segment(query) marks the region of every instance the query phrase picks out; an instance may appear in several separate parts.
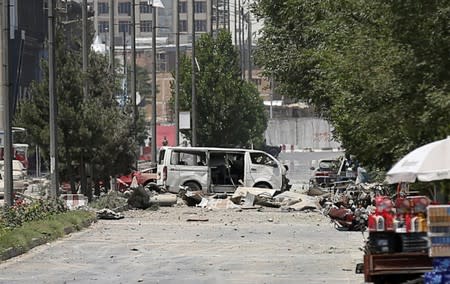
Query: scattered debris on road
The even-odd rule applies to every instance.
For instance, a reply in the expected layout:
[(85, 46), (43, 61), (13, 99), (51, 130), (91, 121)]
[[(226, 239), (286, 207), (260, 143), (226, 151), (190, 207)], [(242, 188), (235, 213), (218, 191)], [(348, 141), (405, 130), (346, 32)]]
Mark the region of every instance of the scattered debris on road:
[(192, 222), (205, 222), (209, 221), (209, 219), (205, 217), (200, 217), (195, 216), (187, 218), (187, 220), (185, 221)]
[(121, 219), (125, 217), (122, 214), (114, 212), (113, 210), (107, 209), (104, 209), (96, 211), (97, 219)]

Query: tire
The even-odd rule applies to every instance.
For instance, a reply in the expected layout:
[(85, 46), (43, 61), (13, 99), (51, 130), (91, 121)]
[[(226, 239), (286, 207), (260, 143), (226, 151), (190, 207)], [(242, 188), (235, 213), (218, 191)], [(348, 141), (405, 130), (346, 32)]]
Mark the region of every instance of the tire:
[(188, 190), (193, 191), (200, 191), (201, 189), (200, 185), (199, 184), (195, 182), (189, 181), (184, 184), (184, 186), (188, 188)]
[(265, 183), (258, 183), (253, 186), (259, 188), (271, 189), (271, 186), (269, 184)]

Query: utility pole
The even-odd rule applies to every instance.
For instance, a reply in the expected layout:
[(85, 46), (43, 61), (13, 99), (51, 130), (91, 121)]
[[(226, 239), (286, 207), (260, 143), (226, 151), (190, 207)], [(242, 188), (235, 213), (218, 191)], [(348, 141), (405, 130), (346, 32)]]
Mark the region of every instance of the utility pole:
[(251, 15), (249, 11), (247, 14), (248, 33), (248, 74), (248, 81), (250, 82), (252, 79), (252, 64), (251, 60), (252, 50), (252, 32)]
[(4, 137), (3, 145), (4, 147), (4, 199), (7, 206), (13, 206), (13, 190), (12, 167), (12, 128), (10, 91), (11, 87), (9, 75), (9, 37), (10, 35), (9, 31), (10, 27), (9, 18), (9, 0), (3, 0), (2, 13), (2, 32), (1, 36), (2, 42), (2, 63), (1, 67), (2, 77), (2, 88), (4, 119), (3, 123)]
[(241, 7), (241, 14), (240, 12), (241, 19), (241, 23), (240, 34), (242, 38), (242, 52), (241, 59), (242, 57), (241, 65), (241, 69), (242, 77), (245, 81), (246, 74), (245, 73), (245, 65), (246, 55), (245, 36), (245, 18), (244, 9), (245, 8)]
[(156, 54), (157, 56), (156, 49), (156, 8), (152, 3), (152, 52), (153, 56), (152, 65), (152, 133), (151, 148), (152, 146), (151, 153), (151, 160), (154, 165), (156, 165), (157, 151), (157, 108), (156, 79), (156, 60), (157, 62)]
[(57, 145), (57, 127), (56, 123), (57, 113), (57, 101), (55, 81), (55, 70), (56, 66), (55, 57), (55, 0), (48, 0), (48, 36), (49, 70), (49, 86), (50, 116), (49, 120), (50, 128), (50, 173), (51, 179), (50, 196), (55, 200), (59, 194), (58, 168)]
[(219, 0), (215, 0), (216, 4), (216, 32), (215, 30), (216, 34), (216, 36), (219, 30), (219, 25), (220, 13), (219, 4)]
[(109, 3), (109, 57), (110, 71), (114, 82), (115, 72), (115, 61), (114, 63), (115, 57), (114, 58), (115, 51), (115, 42), (114, 37), (115, 33), (114, 16), (115, 11), (114, 8), (114, 0), (110, 0)]
[(126, 32), (124, 29), (123, 34), (123, 54), (122, 52), (123, 60), (123, 73), (125, 80), (124, 79), (125, 84), (124, 82), (123, 101), (123, 106), (127, 103), (125, 103), (128, 99), (128, 92), (127, 73), (128, 75), (127, 68), (127, 61), (126, 42)]
[(192, 111), (191, 117), (192, 123), (192, 139), (191, 143), (193, 147), (197, 146), (196, 123), (196, 89), (195, 84), (196, 80), (195, 75), (196, 64), (195, 51), (195, 0), (192, 0), (192, 99), (191, 97)]
[(236, 0), (233, 0), (234, 6), (233, 4), (234, 8), (234, 44), (236, 47), (238, 43), (237, 36), (238, 32), (237, 25), (237, 19), (238, 13)]
[[(82, 3), (82, 69), (84, 77), (83, 82), (83, 101), (86, 102), (88, 98), (88, 82), (87, 78), (88, 68), (88, 61), (87, 26), (87, 0), (83, 0)], [(86, 195), (90, 199), (90, 192), (88, 189), (88, 185), (86, 171), (87, 166), (84, 155), (84, 149), (82, 148), (81, 156), (80, 158), (81, 192)]]
[[(177, 0), (176, 3), (175, 13), (176, 19), (175, 29), (176, 37), (176, 49), (175, 68), (176, 66), (175, 73), (175, 116), (176, 140), (175, 144), (177, 147), (180, 143), (179, 138), (180, 127), (179, 126), (179, 86), (180, 88), (179, 79), (179, 67), (180, 61), (179, 63), (180, 55), (180, 45), (179, 22), (179, 0)], [(212, 30), (212, 17), (211, 20), (211, 35), (213, 35)]]
[(133, 129), (135, 137), (136, 137), (136, 125), (137, 116), (136, 93), (136, 39), (135, 32), (136, 34), (135, 26), (136, 28), (135, 9), (135, 0), (132, 0), (131, 5), (131, 90), (130, 90), (132, 98), (132, 105), (133, 125)]
[[(135, 5), (135, 0), (132, 0), (131, 3), (131, 75), (131, 90), (132, 106), (133, 134), (133, 138), (136, 139), (137, 135), (137, 121), (138, 113), (137, 109), (136, 90), (136, 28)], [(138, 169), (138, 154), (136, 151), (135, 156), (136, 159), (135, 164), (135, 168)]]
[[(83, 0), (82, 5), (82, 58), (82, 68), (83, 73), (86, 77), (87, 74), (88, 64), (88, 62), (87, 31), (87, 0)], [(83, 81), (83, 90), (84, 100), (85, 102), (88, 98), (88, 81), (85, 76), (85, 78)]]
[(227, 10), (226, 8), (227, 16), (227, 30), (230, 34), (231, 31), (231, 27), (230, 23), (231, 25), (230, 16), (230, 1), (232, 0), (226, 0), (227, 2)]
[[(210, 20), (210, 27), (209, 25), (210, 31), (210, 35), (212, 38), (214, 34), (213, 30), (214, 26), (214, 20), (213, 22), (214, 16), (214, 0), (210, 0), (211, 5)], [(177, 0), (177, 3), (179, 3), (179, 0)]]
[(241, 5), (241, 0), (238, 0), (238, 34), (239, 52), (239, 61), (241, 72), (241, 79), (242, 77), (242, 63), (243, 59), (242, 52), (242, 42), (241, 31), (242, 33), (241, 26)]

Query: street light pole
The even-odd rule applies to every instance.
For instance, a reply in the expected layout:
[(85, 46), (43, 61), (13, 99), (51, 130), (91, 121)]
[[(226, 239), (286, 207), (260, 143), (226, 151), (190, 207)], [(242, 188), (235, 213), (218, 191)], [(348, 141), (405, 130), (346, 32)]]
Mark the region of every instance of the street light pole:
[(133, 124), (133, 128), (134, 134), (136, 137), (136, 124), (137, 116), (136, 93), (136, 34), (135, 36), (136, 31), (135, 26), (136, 28), (135, 9), (135, 0), (132, 0), (131, 7), (131, 65), (131, 90), (130, 90), (132, 98), (132, 106)]
[[(87, 0), (83, 0), (82, 3), (82, 69), (84, 77), (83, 78), (83, 101), (86, 102), (88, 98), (88, 82), (87, 78), (88, 68), (88, 54), (87, 31)], [(85, 161), (84, 149), (82, 149), (80, 160), (81, 166), (80, 164), (81, 186), (81, 190), (83, 194), (86, 194), (90, 199), (90, 191), (88, 191), (88, 184), (86, 172), (87, 164)]]
[(152, 135), (151, 148), (152, 146), (151, 153), (151, 160), (153, 164), (156, 164), (157, 150), (157, 130), (156, 132), (157, 124), (157, 108), (156, 85), (156, 60), (157, 62), (156, 53), (156, 8), (152, 3), (152, 52), (153, 56), (152, 69)]
[(109, 3), (109, 45), (110, 43), (109, 50), (109, 55), (110, 71), (113, 77), (113, 81), (114, 81), (115, 69), (115, 61), (114, 63), (115, 57), (114, 58), (115, 48), (115, 42), (114, 37), (115, 33), (114, 26), (114, 0), (110, 0)]
[(82, 52), (82, 67), (83, 75), (85, 76), (83, 82), (83, 89), (84, 101), (86, 101), (88, 97), (88, 81), (86, 78), (88, 66), (88, 62), (87, 31), (87, 0), (83, 0), (82, 5), (82, 47), (83, 45)]
[(3, 126), (4, 134), (4, 178), (4, 197), (5, 203), (9, 206), (13, 206), (13, 191), (12, 168), (12, 149), (11, 116), (10, 88), (9, 67), (9, 0), (3, 0), (2, 13), (2, 32), (1, 36), (2, 42), (2, 65), (0, 66), (2, 69), (2, 85), (4, 116), (4, 122)]
[(252, 31), (251, 16), (250, 12), (251, 11), (247, 12), (247, 16), (248, 32), (248, 73), (248, 81), (251, 82), (252, 78), (252, 64), (251, 60), (252, 50)]
[(233, 0), (234, 12), (234, 46), (236, 47), (238, 43), (237, 36), (238, 32), (237, 25), (237, 19), (238, 13), (237, 4), (236, 0)]
[(244, 8), (245, 7), (241, 6), (240, 14), (241, 20), (240, 25), (241, 23), (240, 29), (240, 33), (242, 45), (241, 53), (242, 51), (241, 58), (241, 69), (242, 77), (245, 81), (246, 74), (245, 73), (245, 65), (246, 55), (245, 36), (245, 19)]
[(241, 79), (242, 77), (242, 63), (243, 59), (242, 44), (242, 39), (241, 35), (242, 31), (241, 20), (242, 22), (241, 11), (241, 0), (238, 0), (238, 35), (239, 53), (239, 63), (241, 71)]
[(50, 196), (54, 199), (56, 199), (59, 193), (58, 168), (57, 145), (57, 127), (56, 123), (57, 111), (57, 101), (55, 81), (56, 72), (55, 71), (56, 64), (55, 59), (55, 0), (48, 0), (48, 36), (49, 70), (49, 100), (50, 116), (49, 120), (50, 130), (50, 173), (51, 179)]
[(195, 84), (196, 80), (195, 75), (196, 62), (195, 53), (195, 0), (192, 0), (192, 95), (191, 99), (192, 109), (191, 117), (192, 123), (192, 139), (191, 143), (193, 147), (197, 146), (197, 133), (196, 124), (196, 89)]
[[(175, 68), (176, 66), (175, 75), (175, 121), (176, 133), (175, 144), (177, 147), (180, 143), (179, 138), (180, 127), (179, 126), (179, 86), (180, 88), (179, 79), (180, 75), (179, 73), (180, 45), (179, 22), (179, 0), (177, 0), (176, 3), (175, 12), (176, 22), (175, 26), (176, 40), (176, 51)], [(211, 33), (212, 31), (212, 25), (211, 26)], [(212, 19), (211, 18), (211, 22), (212, 24)]]

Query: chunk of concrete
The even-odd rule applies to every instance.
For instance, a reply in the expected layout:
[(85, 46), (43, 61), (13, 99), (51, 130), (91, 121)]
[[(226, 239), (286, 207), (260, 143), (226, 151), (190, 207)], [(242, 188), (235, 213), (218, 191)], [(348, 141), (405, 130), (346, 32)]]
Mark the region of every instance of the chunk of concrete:
[(209, 209), (231, 209), (240, 208), (239, 206), (234, 203), (229, 199), (220, 199), (210, 198), (208, 199), (204, 198), (200, 204), (198, 206)]
[(231, 197), (231, 199), (235, 204), (239, 204), (241, 203), (241, 199), (246, 197), (248, 193), (249, 193), (255, 196), (272, 198), (277, 190), (264, 188), (246, 187), (238, 187)]
[(301, 201), (294, 203), (296, 204), (287, 205), (287, 208), (297, 211), (309, 210), (313, 210), (320, 209), (321, 207), (318, 201), (315, 197), (307, 196), (309, 195), (300, 194), (299, 196), (301, 200)]

